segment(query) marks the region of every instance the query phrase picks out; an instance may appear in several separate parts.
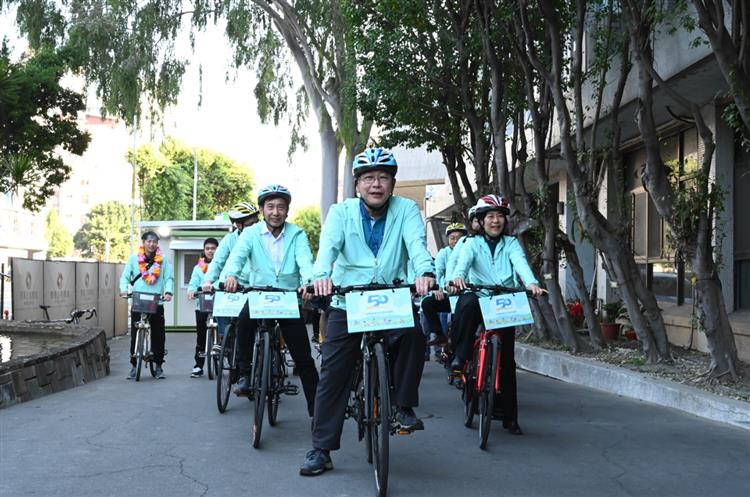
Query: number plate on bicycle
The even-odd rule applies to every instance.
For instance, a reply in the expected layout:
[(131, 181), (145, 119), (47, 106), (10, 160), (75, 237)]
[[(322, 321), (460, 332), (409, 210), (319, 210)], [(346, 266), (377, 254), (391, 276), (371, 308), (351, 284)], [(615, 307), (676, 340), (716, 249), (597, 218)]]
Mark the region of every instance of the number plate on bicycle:
[(157, 313), (160, 296), (159, 294), (155, 294), (140, 292), (133, 292), (132, 297), (132, 304), (131, 311), (138, 313), (153, 314)]
[(213, 313), (214, 317), (237, 317), (242, 310), (247, 300), (247, 295), (242, 293), (237, 293), (217, 292), (214, 297)]
[(287, 292), (252, 292), (248, 294), (248, 304), (250, 317), (256, 319), (291, 319), (300, 317), (298, 301), (296, 291), (291, 291)]
[(508, 294), (498, 295), (490, 297), (480, 297), (479, 302), (486, 330), (497, 329), (534, 323), (527, 296), (525, 292), (520, 292)]
[(414, 327), (414, 322), (411, 295), (409, 288), (398, 288), (393, 289), (346, 293), (346, 305), (348, 333), (357, 333), (381, 330), (387, 330)]
[(214, 295), (212, 294), (201, 293), (199, 296), (199, 311), (205, 313), (210, 313), (213, 311), (214, 301)]

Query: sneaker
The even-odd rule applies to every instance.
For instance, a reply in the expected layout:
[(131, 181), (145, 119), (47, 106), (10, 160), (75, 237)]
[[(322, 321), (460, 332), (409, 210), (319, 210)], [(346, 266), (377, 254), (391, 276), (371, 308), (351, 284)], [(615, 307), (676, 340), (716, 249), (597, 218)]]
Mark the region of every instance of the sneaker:
[(454, 370), (455, 371), (459, 371), (463, 369), (463, 363), (464, 361), (457, 356), (454, 356), (453, 359), (450, 364), (450, 369)]
[(412, 407), (396, 407), (395, 423), (398, 428), (411, 431), (418, 430), (423, 430), (424, 428), (423, 422), (417, 417)]
[(158, 379), (164, 379), (166, 378), (162, 369), (161, 366), (157, 366), (155, 372), (155, 378)]
[(251, 397), (252, 399), (252, 395), (251, 382), (249, 376), (243, 376), (240, 380), (235, 386), (233, 391), (237, 396), (244, 397)]
[(128, 380), (132, 380), (136, 378), (136, 372), (137, 374), (136, 367), (132, 366), (130, 371), (127, 377), (125, 378)]
[(304, 462), (300, 469), (300, 475), (307, 476), (316, 476), (321, 474), (326, 471), (333, 469), (332, 461), (328, 450), (317, 449), (313, 449), (306, 454)]
[(198, 378), (202, 376), (203, 374), (203, 370), (200, 366), (195, 366), (192, 370), (190, 376), (192, 378)]

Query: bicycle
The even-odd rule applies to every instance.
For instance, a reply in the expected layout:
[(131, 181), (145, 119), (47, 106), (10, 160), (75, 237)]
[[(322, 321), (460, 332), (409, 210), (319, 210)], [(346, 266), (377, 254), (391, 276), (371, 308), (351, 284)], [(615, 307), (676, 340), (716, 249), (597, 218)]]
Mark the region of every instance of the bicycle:
[[(268, 410), (268, 423), (271, 427), (276, 425), (281, 394), (298, 395), (298, 386), (284, 381), (287, 377), (285, 356), (286, 352), (278, 322), (275, 318), (264, 318), (258, 320), (252, 355), (251, 377), (251, 386), (255, 403), (251, 439), (253, 448), (259, 448), (266, 406)], [(245, 287), (239, 286), (237, 291), (243, 293), (255, 292), (286, 293), (297, 291), (267, 286), (259, 287), (251, 286)]]
[(76, 325), (80, 324), (80, 318), (87, 316), (83, 319), (88, 320), (97, 315), (96, 308), (80, 309), (75, 309), (70, 313), (69, 318), (55, 319), (50, 319), (48, 309), (52, 306), (43, 305), (38, 306), (44, 311), (45, 316), (45, 320), (28, 320), (25, 322), (36, 323), (51, 323), (72, 324)]
[(199, 291), (195, 293), (199, 300), (199, 312), (207, 313), (206, 330), (206, 337), (204, 351), (201, 353), (204, 358), (209, 380), (214, 380), (219, 371), (219, 346), (218, 325), (212, 314), (213, 308), (213, 292)]
[[(218, 351), (216, 367), (216, 398), (218, 411), (222, 414), (226, 412), (231, 392), (232, 386), (240, 380), (239, 355), (237, 336), (237, 326), (238, 320), (237, 316), (231, 316), (229, 322), (225, 328)], [(223, 290), (223, 284), (221, 284), (219, 289)]]
[[(462, 390), (462, 398), (464, 405), (464, 426), (470, 428), (477, 413), (479, 414), (479, 431), (480, 449), (486, 449), (493, 415), (495, 396), (502, 394), (501, 381), (502, 366), (500, 362), (499, 337), (501, 329), (486, 330), (484, 325), (479, 325), (479, 336), (474, 340), (472, 358), (465, 361), (459, 375), (460, 383), (456, 386)], [(491, 296), (522, 292), (531, 297), (531, 292), (521, 288), (514, 288), (495, 285), (475, 285), (466, 283), (466, 291), (476, 291), (485, 290), (490, 292)]]
[[(358, 424), (358, 441), (365, 439), (365, 446), (367, 462), (373, 465), (376, 493), (377, 497), (384, 497), (387, 492), (389, 465), (389, 437), (396, 434), (403, 435), (411, 434), (412, 430), (403, 429), (396, 421), (390, 395), (391, 390), (389, 357), (387, 347), (387, 332), (375, 331), (362, 332), (361, 349), (363, 354), (357, 362), (349, 403), (346, 409), (345, 418), (353, 418)], [(374, 284), (339, 287), (333, 286), (333, 294), (343, 296), (349, 293), (377, 290), (392, 290), (400, 288), (409, 288), (415, 292), (415, 285), (402, 284), (398, 279), (392, 284)], [(312, 292), (314, 287), (308, 287), (307, 291)]]
[[(142, 292), (133, 292), (127, 294), (127, 298), (133, 298), (132, 303), (131, 310), (140, 314), (140, 318), (136, 325), (136, 340), (134, 354), (136, 358), (136, 373), (135, 380), (140, 381), (141, 372), (144, 362), (148, 364), (149, 371), (154, 379), (156, 376), (156, 369), (157, 365), (154, 361), (154, 354), (151, 348), (151, 339), (150, 335), (151, 327), (148, 317), (149, 315), (156, 314), (159, 303), (162, 299), (161, 295)], [(168, 354), (165, 348), (164, 355)]]

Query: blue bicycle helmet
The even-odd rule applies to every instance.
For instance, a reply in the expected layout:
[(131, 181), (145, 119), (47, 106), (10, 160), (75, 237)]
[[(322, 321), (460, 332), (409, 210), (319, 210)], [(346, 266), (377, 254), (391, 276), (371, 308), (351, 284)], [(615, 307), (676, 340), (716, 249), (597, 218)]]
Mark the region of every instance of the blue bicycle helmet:
[(281, 185), (277, 184), (270, 184), (260, 189), (258, 196), (258, 204), (262, 207), (265, 201), (271, 198), (281, 197), (286, 199), (290, 204), (292, 199), (291, 194), (287, 188)]
[(352, 168), (352, 173), (355, 178), (367, 171), (382, 170), (391, 173), (395, 178), (398, 168), (396, 160), (390, 151), (379, 147), (369, 148), (356, 156), (353, 161)]
[(476, 215), (477, 206), (475, 205), (471, 207), (470, 207), (468, 211), (468, 218), (470, 222)]

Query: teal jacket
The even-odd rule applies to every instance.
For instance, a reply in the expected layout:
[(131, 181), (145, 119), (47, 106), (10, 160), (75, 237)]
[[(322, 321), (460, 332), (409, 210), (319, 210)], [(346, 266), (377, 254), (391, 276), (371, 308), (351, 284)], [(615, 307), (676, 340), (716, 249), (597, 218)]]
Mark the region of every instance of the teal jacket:
[(313, 268), (312, 254), (306, 233), (298, 226), (290, 223), (285, 223), (284, 230), (284, 253), (280, 270), (277, 272), (262, 239), (261, 232), (265, 224), (261, 222), (245, 229), (232, 250), (226, 265), (225, 272), (226, 276), (238, 277), (241, 273), (244, 266), (248, 263), (252, 274), (252, 284), (256, 286), (271, 286), (288, 289), (296, 289), (312, 280)]
[[(204, 276), (204, 280), (212, 281), (214, 288), (218, 288), (218, 284), (226, 279), (226, 275), (225, 266), (231, 252), (240, 236), (239, 230), (236, 230), (222, 238), (207, 271)], [(237, 278), (239, 283), (244, 286), (252, 285), (251, 271), (248, 264), (243, 269)]]
[[(416, 203), (409, 199), (393, 196), (389, 201), (384, 236), (377, 258), (365, 241), (359, 198), (353, 198), (331, 206), (321, 231), (319, 249), (313, 275), (316, 280), (330, 277), (335, 285), (343, 286), (368, 284), (373, 282), (390, 283), (396, 278), (404, 280), (408, 277), (408, 261), (412, 262), (415, 276), (434, 272), (433, 260), (426, 247), (425, 228)], [(333, 298), (333, 306), (342, 309), (346, 309), (342, 298)]]
[(447, 262), (451, 255), (453, 250), (449, 245), (439, 251), (435, 259), (436, 277), (437, 282), (440, 287), (444, 287), (446, 281), (445, 278), (446, 274)]
[[(453, 280), (456, 267), (462, 250), (466, 245), (467, 241), (473, 238), (473, 236), (463, 236), (456, 244), (450, 253), (446, 263), (446, 268), (444, 278), (444, 283), (440, 286), (445, 286), (448, 282)], [(472, 274), (470, 269), (469, 274), (469, 281), (471, 281)]]
[[(167, 256), (163, 254), (163, 260), (161, 266), (160, 275), (153, 285), (149, 285), (141, 276), (132, 286), (132, 291), (163, 295), (167, 293), (174, 294), (174, 280), (172, 268)], [(128, 292), (131, 282), (140, 272), (137, 255), (131, 255), (120, 278), (120, 293)], [(148, 271), (149, 275), (153, 273), (154, 267), (152, 266)]]
[(466, 279), (470, 271), (469, 283), (484, 285), (499, 285), (511, 287), (518, 286), (517, 274), (525, 286), (538, 283), (527, 261), (523, 250), (515, 237), (504, 235), (498, 243), (493, 257), (483, 235), (470, 238), (462, 249), (453, 276)]
[[(201, 270), (200, 265), (196, 264), (193, 269), (189, 282), (187, 286), (187, 291), (196, 292), (200, 290), (205, 277), (208, 272), (204, 273)], [(196, 309), (198, 309), (200, 304), (196, 298)]]

